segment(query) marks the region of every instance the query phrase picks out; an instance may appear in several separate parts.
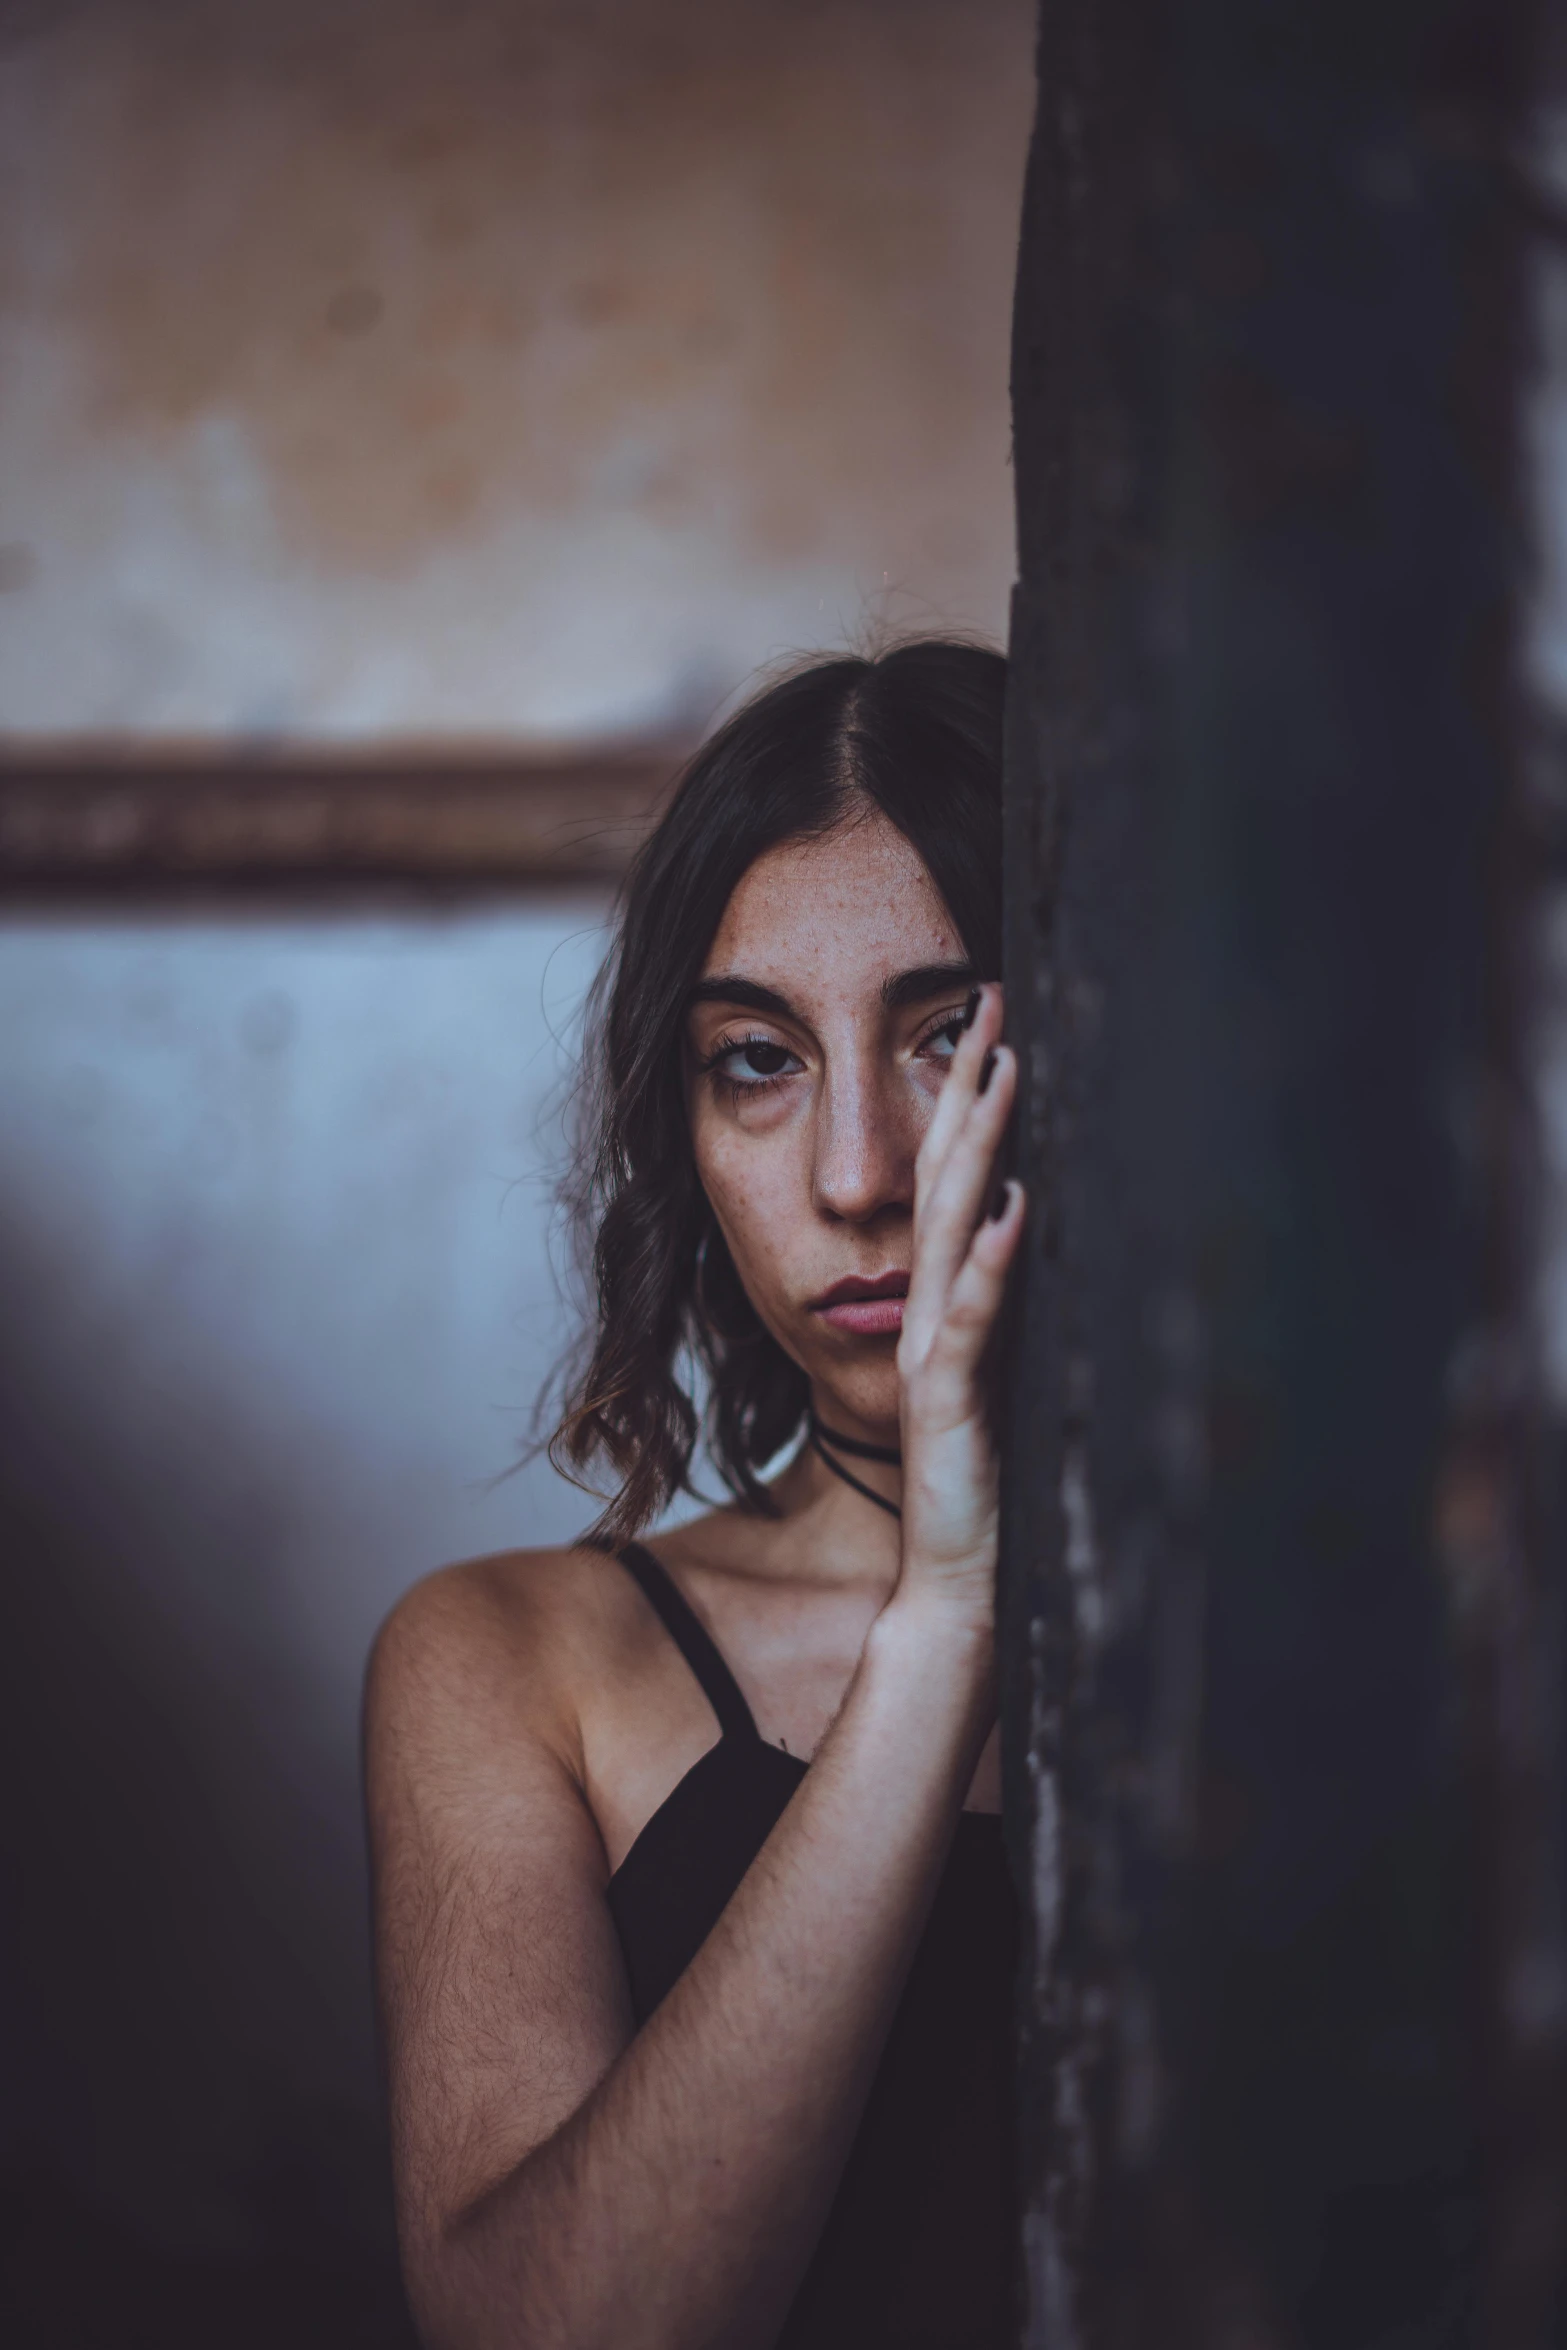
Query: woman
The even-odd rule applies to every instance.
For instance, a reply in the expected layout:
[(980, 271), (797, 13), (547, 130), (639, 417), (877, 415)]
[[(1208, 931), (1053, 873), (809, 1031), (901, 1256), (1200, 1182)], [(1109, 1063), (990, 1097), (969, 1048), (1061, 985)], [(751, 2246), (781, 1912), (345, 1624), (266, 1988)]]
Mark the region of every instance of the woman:
[[(620, 1482), (592, 1544), (478, 1560), (418, 1586), (385, 1627), (370, 1671), (367, 1740), (380, 1962), (406, 2275), (424, 2339), (441, 2350), (972, 2349), (1010, 2339), (1009, 2009), (1015, 1926), (999, 1836), (992, 1628), (997, 1502), (983, 1370), (1024, 1203), (993, 1171), (1016, 1077), (999, 1029), (999, 778), (1003, 663), (978, 647), (932, 642), (815, 666), (764, 693), (699, 753), (632, 875), (605, 999), (593, 1185), (599, 1312), (595, 1349), (556, 1444), (574, 1465), (607, 1460)], [(709, 1374), (709, 1448), (734, 1501), (641, 1547), (632, 1539), (686, 1482), (697, 1418), (679, 1373), (694, 1354)]]

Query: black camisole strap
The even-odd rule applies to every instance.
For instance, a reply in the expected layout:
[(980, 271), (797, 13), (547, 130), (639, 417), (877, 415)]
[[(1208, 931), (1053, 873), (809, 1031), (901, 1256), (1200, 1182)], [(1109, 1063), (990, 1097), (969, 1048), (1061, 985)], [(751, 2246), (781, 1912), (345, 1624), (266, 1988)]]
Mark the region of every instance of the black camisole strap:
[(653, 1608), (705, 1694), (725, 1735), (754, 1739), (759, 1737), (751, 1711), (720, 1651), (669, 1574), (653, 1554), (638, 1543), (626, 1543), (616, 1553)]

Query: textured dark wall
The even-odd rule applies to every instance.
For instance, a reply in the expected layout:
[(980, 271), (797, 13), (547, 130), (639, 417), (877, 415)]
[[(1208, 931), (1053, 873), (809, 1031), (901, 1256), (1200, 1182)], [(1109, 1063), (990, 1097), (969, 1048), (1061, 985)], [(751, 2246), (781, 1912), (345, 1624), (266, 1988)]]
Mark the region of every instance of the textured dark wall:
[(1023, 2049), (1030, 2350), (1335, 2350), (1389, 2344), (1544, 2349), (1567, 2250), (1567, 1972), (1559, 1837), (1561, 1529), (1549, 1519), (1548, 1476), (1566, 1415), (1549, 1376), (1539, 1244), (1538, 936), (1562, 773), (1548, 710), (1520, 692), (1529, 571), (1555, 525), (1523, 453), (1541, 389), (1531, 318), (1539, 193), (1507, 166), (1549, 127), (1529, 5), (1064, 1), (1041, 12), (1041, 107), (1028, 187), (1015, 349), (1021, 583), (1014, 611), (1008, 875), (1008, 1005), (1023, 1051), (1022, 1157), (1034, 1200), (1007, 1502), (1008, 1800), (1036, 1920)]

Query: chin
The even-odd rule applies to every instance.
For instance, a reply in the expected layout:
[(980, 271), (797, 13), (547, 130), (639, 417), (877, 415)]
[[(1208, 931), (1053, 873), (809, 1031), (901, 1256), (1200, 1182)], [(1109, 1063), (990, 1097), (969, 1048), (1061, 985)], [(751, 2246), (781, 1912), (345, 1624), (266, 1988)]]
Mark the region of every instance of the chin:
[(896, 1429), (899, 1411), (899, 1386), (894, 1357), (896, 1340), (890, 1339), (870, 1343), (865, 1351), (881, 1358), (854, 1365), (837, 1363), (817, 1374), (817, 1390), (823, 1402), (823, 1418), (833, 1405), (864, 1423)]

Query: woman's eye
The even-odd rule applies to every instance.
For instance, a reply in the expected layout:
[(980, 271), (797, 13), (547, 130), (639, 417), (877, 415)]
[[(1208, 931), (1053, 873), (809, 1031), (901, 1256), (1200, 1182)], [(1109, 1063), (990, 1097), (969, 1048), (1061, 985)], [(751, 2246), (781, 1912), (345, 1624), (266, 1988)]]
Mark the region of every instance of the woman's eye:
[(768, 1039), (754, 1038), (731, 1046), (719, 1053), (714, 1064), (720, 1076), (732, 1083), (742, 1086), (762, 1083), (789, 1073), (796, 1065), (795, 1056), (784, 1046)]
[(962, 1014), (955, 1014), (938, 1028), (927, 1035), (922, 1051), (931, 1057), (941, 1061), (949, 1060), (956, 1051), (965, 1030)]

